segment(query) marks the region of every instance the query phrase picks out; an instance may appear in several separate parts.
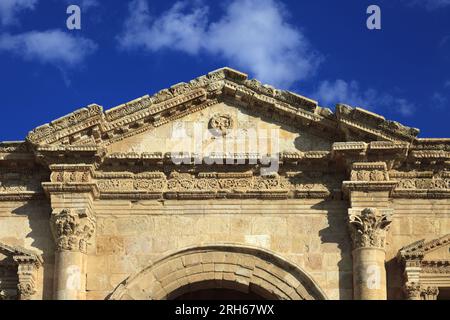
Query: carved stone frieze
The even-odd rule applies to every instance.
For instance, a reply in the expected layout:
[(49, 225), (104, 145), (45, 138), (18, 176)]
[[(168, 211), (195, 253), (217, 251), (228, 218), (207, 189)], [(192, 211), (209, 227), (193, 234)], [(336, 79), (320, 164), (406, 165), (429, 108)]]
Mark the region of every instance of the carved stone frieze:
[(86, 253), (88, 244), (95, 231), (96, 223), (95, 218), (87, 214), (85, 210), (68, 209), (64, 209), (58, 212), (53, 212), (51, 218), (51, 228), (55, 239), (57, 250), (76, 251)]
[(382, 162), (377, 162), (373, 163), (354, 163), (352, 166), (351, 177), (351, 181), (389, 181), (389, 176), (387, 170), (386, 163)]
[(387, 232), (392, 221), (392, 218), (390, 212), (384, 213), (378, 213), (378, 210), (374, 208), (367, 208), (358, 213), (358, 210), (352, 210), (349, 216), (349, 223), (354, 249), (370, 247), (384, 249), (385, 245), (386, 232)]
[(421, 264), (421, 271), (422, 273), (443, 274), (449, 274), (450, 276), (450, 260), (435, 260), (433, 261), (422, 261)]
[(42, 192), (41, 181), (44, 181), (48, 179), (48, 174), (39, 170), (32, 168), (27, 169), (23, 168), (10, 169), (6, 168), (0, 168), (0, 193), (18, 193), (30, 191), (38, 192)]
[(450, 179), (402, 179), (404, 180), (399, 180), (397, 187), (397, 189), (426, 189), (433, 190), (446, 189), (450, 189)]
[(91, 181), (92, 173), (92, 166), (86, 165), (70, 165), (66, 164), (64, 165), (51, 165), (50, 169), (52, 172), (50, 178), (51, 182), (60, 183), (86, 183)]
[(332, 190), (340, 188), (340, 181), (331, 175), (327, 175), (315, 173), (299, 173), (291, 172), (281, 175), (263, 176), (255, 175), (251, 172), (229, 172), (225, 173), (215, 172), (201, 172), (194, 174), (174, 171), (166, 175), (162, 172), (142, 173), (135, 174), (129, 173), (96, 173), (95, 178), (101, 194), (108, 194), (109, 199), (114, 194), (128, 195), (133, 192), (147, 192), (144, 194), (159, 194), (163, 197), (165, 193), (183, 193), (185, 198), (190, 193), (193, 198), (195, 193), (201, 195), (216, 194), (221, 197), (225, 194), (246, 194), (250, 197), (259, 197), (263, 191), (266, 197), (271, 192), (275, 192), (274, 197), (279, 197), (279, 192), (296, 197), (309, 197), (324, 198), (328, 196)]

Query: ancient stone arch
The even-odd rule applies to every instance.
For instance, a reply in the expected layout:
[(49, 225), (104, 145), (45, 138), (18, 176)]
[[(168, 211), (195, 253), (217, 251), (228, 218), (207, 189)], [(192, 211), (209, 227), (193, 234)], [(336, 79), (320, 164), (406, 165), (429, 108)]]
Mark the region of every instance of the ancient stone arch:
[(170, 254), (145, 268), (136, 274), (131, 276), (116, 288), (110, 298), (114, 300), (149, 300), (173, 299), (187, 292), (205, 289), (222, 287), (245, 292), (251, 291), (266, 299), (297, 300), (315, 300), (326, 299), (325, 295), (312, 278), (305, 273), (302, 269), (276, 254), (260, 248), (238, 245), (208, 245), (199, 247), (193, 247)]

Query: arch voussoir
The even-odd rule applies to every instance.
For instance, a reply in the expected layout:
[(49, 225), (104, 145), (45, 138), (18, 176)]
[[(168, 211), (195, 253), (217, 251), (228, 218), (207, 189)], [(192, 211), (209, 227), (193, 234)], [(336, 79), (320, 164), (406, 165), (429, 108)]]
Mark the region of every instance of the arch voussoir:
[(111, 299), (171, 299), (186, 293), (211, 288), (223, 288), (241, 291), (245, 293), (254, 292), (265, 298), (278, 299), (325, 299), (325, 295), (308, 275), (298, 267), (282, 258), (262, 249), (237, 245), (213, 245), (204, 247), (190, 248), (177, 252), (149, 266), (134, 276), (129, 278), (112, 294)]

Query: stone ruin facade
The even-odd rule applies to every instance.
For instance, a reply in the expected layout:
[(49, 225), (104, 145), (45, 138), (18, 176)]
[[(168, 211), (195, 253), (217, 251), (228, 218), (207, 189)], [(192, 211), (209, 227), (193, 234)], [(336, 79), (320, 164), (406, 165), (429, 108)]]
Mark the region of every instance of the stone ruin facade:
[[(104, 112), (99, 105), (93, 104), (31, 131), (25, 141), (0, 143), (0, 299), (199, 299), (203, 296), (273, 299), (405, 299), (427, 300), (450, 299), (450, 139), (417, 139), (418, 131), (363, 109), (338, 104), (334, 113), (308, 98), (263, 84), (236, 70), (224, 68), (198, 78), (124, 104)], [(232, 148), (204, 152), (211, 144), (234, 136), (247, 148), (239, 149), (234, 139)], [(246, 135), (255, 129), (277, 134), (252, 137)], [(212, 133), (195, 141), (195, 127)], [(270, 147), (263, 152), (254, 146), (270, 142)]]

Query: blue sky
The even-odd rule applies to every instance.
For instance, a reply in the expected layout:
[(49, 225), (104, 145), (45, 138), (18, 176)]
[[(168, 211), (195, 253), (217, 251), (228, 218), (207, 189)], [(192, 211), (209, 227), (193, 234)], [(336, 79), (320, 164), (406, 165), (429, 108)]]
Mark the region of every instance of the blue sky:
[[(289, 1), (285, 0), (166, 1), (144, 0), (125, 1), (71, 0), (0, 0), (0, 140), (22, 140), (30, 130), (91, 103), (97, 103), (107, 109), (141, 96), (154, 93), (173, 84), (191, 79), (223, 66), (230, 66), (262, 81), (318, 100), (320, 105), (332, 108), (340, 102), (369, 109), (401, 123), (421, 129), (420, 137), (450, 137), (450, 0), (342, 0)], [(366, 8), (374, 3), (381, 8), (381, 30), (368, 30), (366, 26)], [(81, 9), (81, 30), (68, 30), (66, 26), (68, 4), (78, 4)]]

